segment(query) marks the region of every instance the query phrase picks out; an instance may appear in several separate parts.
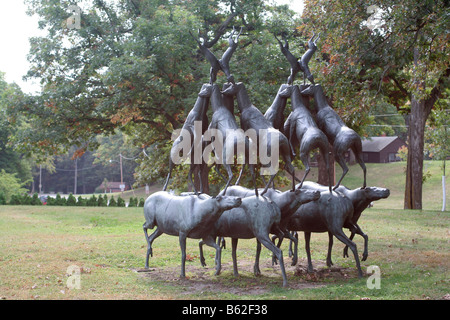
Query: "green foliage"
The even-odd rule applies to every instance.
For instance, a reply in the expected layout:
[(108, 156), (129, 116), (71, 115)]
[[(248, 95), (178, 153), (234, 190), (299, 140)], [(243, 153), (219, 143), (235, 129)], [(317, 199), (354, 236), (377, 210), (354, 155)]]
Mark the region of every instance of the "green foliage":
[(108, 206), (113, 207), (117, 207), (117, 202), (114, 198), (114, 196), (110, 196), (112, 197), (110, 198)]
[[(238, 49), (234, 54), (230, 65), (236, 81), (242, 81), (247, 85), (253, 103), (264, 112), (269, 107), (280, 84), (285, 81), (289, 73), (288, 63), (281, 53), (273, 35), (285, 32), (295, 38), (296, 43), (290, 46), (296, 54), (303, 53), (306, 35), (295, 31), (300, 21), (287, 6), (276, 6), (268, 1), (255, 0), (245, 1), (183, 1), (155, 0), (108, 2), (102, 1), (84, 1), (80, 29), (69, 29), (60, 21), (66, 21), (68, 14), (62, 8), (70, 3), (65, 1), (57, 6), (51, 1), (29, 1), (29, 11), (40, 16), (40, 26), (48, 31), (48, 35), (30, 39), (30, 68), (26, 77), (40, 79), (44, 89), (39, 95), (31, 96), (18, 93), (11, 97), (8, 112), (12, 118), (25, 113), (29, 125), (13, 135), (12, 141), (24, 150), (45, 155), (65, 152), (74, 144), (81, 152), (98, 147), (99, 142), (95, 137), (100, 134), (107, 137), (118, 129), (132, 137), (126, 147), (132, 144), (140, 149), (146, 147), (149, 160), (141, 154), (136, 171), (137, 184), (142, 184), (164, 178), (167, 174), (167, 167), (172, 131), (181, 127), (196, 98), (201, 85), (209, 80), (209, 64), (200, 53), (189, 32), (206, 36), (206, 43), (219, 59), (228, 46), (228, 36), (234, 27), (243, 27)], [(116, 151), (108, 149), (98, 151), (104, 161)], [(184, 180), (188, 171), (184, 168), (173, 172)], [(226, 81), (224, 74), (219, 72), (217, 84)], [(128, 158), (136, 155), (127, 153)]]
[(93, 195), (87, 200), (86, 205), (89, 206), (95, 207), (98, 206), (98, 201), (96, 196), (94, 195)]
[(39, 196), (38, 193), (34, 193), (31, 199), (30, 204), (33, 205), (42, 205), (42, 203), (40, 199), (39, 200)]
[(50, 196), (48, 196), (47, 199), (47, 205), (50, 206), (55, 206), (56, 204), (56, 199)]
[(12, 174), (8, 173), (3, 169), (1, 169), (0, 172), (0, 193), (5, 197), (6, 201), (10, 201), (12, 195), (22, 194), (23, 193), (27, 192), (27, 189), (23, 187), (25, 184), (18, 179), (16, 173)]
[(98, 200), (98, 206), (101, 207), (106, 207), (108, 202), (108, 199), (106, 194), (102, 195), (104, 196), (99, 195)]
[(80, 195), (77, 199), (76, 207), (77, 206), (86, 206), (86, 199), (81, 196)]
[(119, 196), (118, 197), (117, 202), (117, 206), (120, 207), (125, 207), (126, 203), (125, 205), (125, 200)]
[(57, 192), (54, 205), (61, 206), (65, 206), (66, 204), (66, 199), (63, 197), (58, 193)]
[(140, 198), (138, 206), (140, 207), (144, 207), (145, 201), (145, 199), (144, 198)]
[(76, 206), (77, 201), (76, 200), (75, 196), (71, 193), (70, 193), (67, 199), (66, 205), (69, 206)]
[(130, 198), (129, 202), (128, 207), (137, 207), (138, 205), (138, 198), (136, 197), (130, 197)]
[[(445, 162), (446, 158), (450, 155), (450, 130), (448, 129), (448, 125), (450, 122), (450, 116), (449, 99), (447, 99), (446, 103), (433, 110), (425, 132), (425, 149), (428, 153), (429, 157), (436, 160), (442, 160)], [(445, 176), (445, 169), (444, 174)]]
[[(395, 1), (378, 1), (375, 6), (380, 24), (375, 28), (369, 28), (367, 22), (371, 15), (368, 4), (364, 1), (354, 0), (334, 2), (315, 0), (307, 0), (305, 5), (303, 30), (321, 31), (320, 49), (324, 59), (315, 69), (319, 82), (325, 85), (327, 92), (337, 107), (347, 108), (346, 118), (351, 121), (356, 117), (366, 116), (367, 112), (360, 112), (388, 103), (399, 109), (405, 109), (411, 93), (417, 96), (431, 94), (432, 89), (445, 74), (449, 66), (445, 47), (447, 43), (445, 30), (448, 26), (445, 13), (448, 9), (448, 4), (444, 1), (426, 1), (418, 5), (417, 1), (404, 1), (399, 6)], [(417, 81), (423, 81), (425, 86), (417, 86)], [(414, 49), (416, 53), (416, 64), (414, 60)], [(357, 123), (365, 123), (360, 121), (353, 121)]]
[(7, 203), (5, 195), (1, 192), (0, 193), (0, 205), (6, 205)]

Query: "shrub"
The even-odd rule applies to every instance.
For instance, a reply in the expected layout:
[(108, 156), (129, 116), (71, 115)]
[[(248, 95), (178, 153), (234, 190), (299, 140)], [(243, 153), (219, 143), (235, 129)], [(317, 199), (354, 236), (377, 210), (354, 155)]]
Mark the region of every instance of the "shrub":
[(11, 197), (9, 204), (12, 205), (20, 205), (21, 203), (21, 199), (20, 195), (16, 195), (14, 193)]
[(114, 196), (111, 196), (111, 198), (109, 202), (108, 206), (115, 207), (117, 207), (117, 203), (115, 199), (114, 200)]
[(56, 204), (56, 199), (50, 196), (48, 196), (47, 199), (47, 205), (51, 206), (55, 206)]
[(31, 199), (30, 204), (33, 205), (42, 205), (42, 203), (39, 197), (38, 193), (34, 193), (32, 198)]
[(124, 199), (119, 196), (118, 195), (117, 206), (120, 207), (125, 207), (126, 205)]
[(76, 207), (77, 206), (86, 206), (86, 199), (82, 198), (81, 194), (77, 199)]
[(145, 202), (144, 198), (140, 198), (139, 203), (138, 207), (139, 206), (140, 207), (144, 207)]
[(65, 206), (66, 204), (66, 199), (62, 197), (61, 197), (59, 193), (57, 193), (55, 201), (55, 205), (60, 206)]
[(92, 207), (98, 206), (98, 202), (96, 197), (94, 196), (96, 195), (92, 195), (87, 201), (86, 205), (89, 206), (94, 206)]
[(106, 206), (104, 199), (100, 194), (98, 197), (97, 204), (99, 207), (103, 207)]
[(32, 205), (32, 199), (27, 193), (23, 193), (25, 194), (22, 194), (22, 196), (18, 196), (21, 198), (20, 203), (23, 205)]
[(69, 206), (76, 206), (77, 202), (75, 196), (71, 193), (70, 193), (67, 199), (66, 205)]
[(7, 204), (5, 195), (1, 192), (0, 193), (0, 205), (5, 205)]
[(128, 207), (136, 207), (138, 204), (137, 196), (136, 198), (132, 197), (130, 197), (129, 203)]

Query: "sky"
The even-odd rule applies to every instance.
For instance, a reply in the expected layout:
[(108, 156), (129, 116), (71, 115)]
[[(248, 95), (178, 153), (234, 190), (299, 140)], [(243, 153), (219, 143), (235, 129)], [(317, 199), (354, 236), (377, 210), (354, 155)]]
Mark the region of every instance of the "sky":
[[(9, 83), (17, 83), (25, 93), (35, 93), (40, 91), (39, 81), (33, 80), (24, 81), (23, 77), (27, 72), (30, 66), (27, 57), (29, 50), (29, 38), (31, 37), (44, 35), (44, 32), (38, 28), (38, 17), (34, 16), (29, 17), (26, 13), (27, 8), (23, 0), (10, 0), (2, 2), (0, 13), (0, 71), (5, 73), (5, 80)], [(289, 4), (291, 9), (301, 13), (303, 10), (303, 0), (274, 0), (280, 4)]]

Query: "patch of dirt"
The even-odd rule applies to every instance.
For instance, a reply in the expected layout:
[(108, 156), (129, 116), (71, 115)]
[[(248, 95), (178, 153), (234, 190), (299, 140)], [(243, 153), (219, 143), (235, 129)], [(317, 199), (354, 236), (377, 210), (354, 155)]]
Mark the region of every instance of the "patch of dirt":
[[(238, 265), (239, 277), (234, 277), (232, 262), (223, 262), (220, 276), (215, 276), (214, 262), (210, 261), (206, 267), (202, 267), (197, 259), (193, 261), (186, 262), (186, 279), (179, 278), (180, 272), (180, 267), (151, 267), (147, 269), (134, 270), (141, 276), (156, 281), (166, 282), (171, 285), (178, 287), (181, 295), (200, 294), (204, 292), (213, 293), (229, 293), (237, 295), (261, 295), (270, 292), (273, 288), (282, 286), (282, 277), (279, 265), (273, 265), (270, 259), (265, 260), (261, 259), (260, 264), (261, 275), (255, 276), (253, 272), (253, 261), (247, 260), (238, 261)], [(291, 266), (291, 258), (285, 259), (285, 266), (288, 282), (288, 288), (296, 290), (301, 289), (321, 287), (333, 282), (342, 281), (352, 278), (357, 278), (357, 273), (356, 268), (327, 267), (324, 261), (313, 261), (314, 269), (313, 273), (307, 273), (307, 263), (306, 259), (299, 259), (297, 266)]]

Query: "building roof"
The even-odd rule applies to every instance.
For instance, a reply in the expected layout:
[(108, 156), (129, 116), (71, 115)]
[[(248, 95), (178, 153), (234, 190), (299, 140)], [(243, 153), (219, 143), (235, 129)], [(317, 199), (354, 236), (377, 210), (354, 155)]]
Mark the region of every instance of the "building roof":
[[(109, 188), (114, 189), (120, 189), (120, 185), (123, 183), (120, 182), (108, 182), (107, 185), (108, 190)], [(96, 188), (104, 188), (104, 184), (102, 183), (101, 185)], [(125, 187), (127, 187), (127, 183), (124, 182)]]
[(379, 152), (385, 148), (391, 143), (396, 140), (399, 136), (386, 136), (384, 137), (370, 137), (366, 139), (362, 139), (362, 151), (365, 152)]

